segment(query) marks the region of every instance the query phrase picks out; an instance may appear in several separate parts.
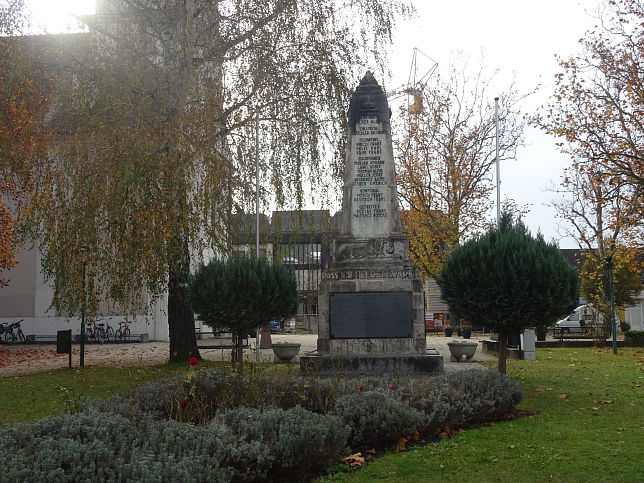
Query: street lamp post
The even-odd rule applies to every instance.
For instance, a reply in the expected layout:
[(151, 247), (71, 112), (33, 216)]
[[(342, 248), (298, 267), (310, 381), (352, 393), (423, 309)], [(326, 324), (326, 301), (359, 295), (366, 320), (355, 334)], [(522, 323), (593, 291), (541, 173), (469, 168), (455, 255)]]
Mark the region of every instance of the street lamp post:
[[(259, 233), (260, 227), (259, 194), (259, 135), (260, 121), (259, 110), (256, 113), (255, 138), (255, 159), (256, 167), (255, 178), (255, 186), (256, 190), (255, 194), (256, 212), (256, 258), (259, 259), (260, 254), (259, 241), (260, 237)], [(256, 361), (259, 362), (259, 358), (261, 335), (261, 326), (256, 327)]]
[(86, 300), (86, 257), (85, 253), (87, 252), (88, 248), (85, 244), (80, 248), (82, 259), (82, 291), (83, 297), (81, 307), (81, 320), (80, 343), (80, 366), (84, 366), (84, 357), (85, 335), (85, 322)]

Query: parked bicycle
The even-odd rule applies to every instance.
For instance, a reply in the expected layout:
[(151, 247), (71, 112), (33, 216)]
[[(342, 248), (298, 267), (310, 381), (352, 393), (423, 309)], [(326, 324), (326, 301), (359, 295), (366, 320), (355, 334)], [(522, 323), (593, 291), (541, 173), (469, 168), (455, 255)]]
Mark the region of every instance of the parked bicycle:
[(115, 335), (115, 339), (118, 343), (118, 341), (124, 342), (129, 340), (130, 334), (130, 330), (128, 326), (129, 322), (126, 320), (119, 322), (119, 328), (116, 330)]
[(104, 328), (106, 341), (109, 342), (111, 338), (112, 340), (116, 341), (114, 329), (110, 326), (108, 322), (106, 322)]
[(25, 336), (21, 328), (21, 323), (24, 319), (18, 321), (13, 323), (0, 323), (0, 334), (4, 334), (4, 339), (6, 343), (18, 342), (25, 343)]
[(105, 323), (98, 323), (95, 321), (89, 324), (87, 328), (86, 334), (88, 341), (92, 342), (100, 343), (109, 342), (110, 337), (114, 338), (114, 331), (112, 327)]

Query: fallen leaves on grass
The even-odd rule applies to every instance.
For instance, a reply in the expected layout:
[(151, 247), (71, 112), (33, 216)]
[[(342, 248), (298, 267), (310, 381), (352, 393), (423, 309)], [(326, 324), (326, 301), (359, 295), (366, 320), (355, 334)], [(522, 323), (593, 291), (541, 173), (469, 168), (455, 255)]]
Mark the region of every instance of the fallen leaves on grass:
[(397, 452), (405, 451), (406, 449), (406, 444), (408, 440), (406, 437), (400, 437), (397, 442), (394, 449), (396, 453)]
[(559, 394), (561, 395), (557, 395), (556, 398), (563, 399), (567, 398), (570, 396), (567, 394)]
[(435, 435), (442, 439), (444, 438), (456, 436), (457, 435), (463, 433), (463, 429), (455, 430), (451, 428), (447, 425), (446, 425), (441, 428), (440, 428), (435, 431)]
[(342, 458), (342, 461), (348, 464), (352, 467), (357, 468), (361, 467), (364, 463), (365, 462), (365, 458), (363, 457), (361, 452), (359, 452), (348, 456), (344, 458)]

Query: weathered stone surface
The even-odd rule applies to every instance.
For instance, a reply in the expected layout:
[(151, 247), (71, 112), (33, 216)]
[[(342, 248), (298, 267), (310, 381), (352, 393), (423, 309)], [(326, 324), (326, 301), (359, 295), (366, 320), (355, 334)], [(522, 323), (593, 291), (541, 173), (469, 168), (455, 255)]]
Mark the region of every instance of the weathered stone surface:
[[(341, 235), (346, 236), (372, 238), (376, 246), (352, 247), (348, 256), (359, 258), (370, 257), (374, 248), (381, 253), (394, 253), (394, 241), (386, 239), (389, 235), (401, 233), (401, 226), (397, 193), (390, 125), (390, 112), (385, 94), (371, 73), (367, 72), (351, 99), (349, 111), (349, 131), (345, 164)], [(340, 247), (336, 252), (341, 259), (345, 255)]]
[(336, 356), (300, 356), (300, 367), (304, 373), (326, 376), (341, 374), (348, 375), (396, 374), (403, 375), (436, 375), (444, 373), (444, 365), (443, 358), (435, 351), (429, 351), (425, 354), (421, 355), (375, 354), (364, 354)]
[(425, 374), (440, 373), (444, 368), (439, 354), (427, 354), (426, 347), (422, 285), (418, 272), (408, 256), (408, 238), (402, 233), (397, 193), (390, 125), (390, 113), (385, 93), (368, 71), (351, 99), (340, 233), (334, 240), (333, 261), (323, 273), (318, 292), (318, 310), (319, 314), (317, 356), (301, 359), (303, 366), (313, 361), (328, 373), (341, 360), (345, 373), (384, 373), (393, 372)]

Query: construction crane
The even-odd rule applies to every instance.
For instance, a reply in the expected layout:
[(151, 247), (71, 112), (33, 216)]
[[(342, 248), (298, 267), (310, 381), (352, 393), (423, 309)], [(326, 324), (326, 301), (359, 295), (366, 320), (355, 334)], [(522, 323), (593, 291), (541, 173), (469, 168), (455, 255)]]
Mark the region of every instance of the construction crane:
[[(414, 48), (408, 79), (406, 84), (386, 93), (388, 99), (393, 100), (397, 99), (403, 96), (407, 96), (408, 102), (408, 112), (411, 114), (421, 114), (423, 111), (423, 92), (430, 77), (438, 67), (437, 62), (432, 59), (420, 50), (418, 48)], [(421, 61), (419, 66), (419, 53), (421, 56)], [(410, 97), (414, 100), (410, 102)]]

